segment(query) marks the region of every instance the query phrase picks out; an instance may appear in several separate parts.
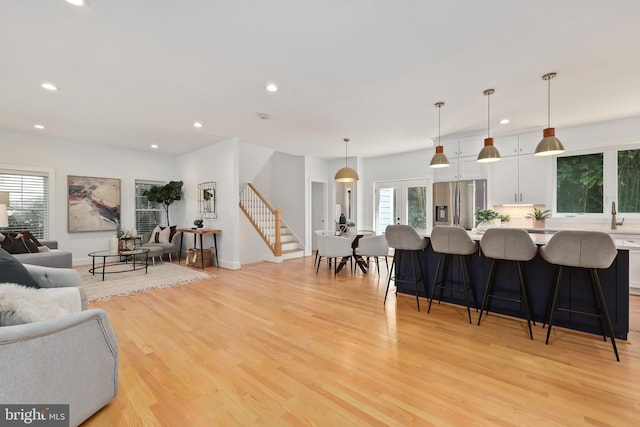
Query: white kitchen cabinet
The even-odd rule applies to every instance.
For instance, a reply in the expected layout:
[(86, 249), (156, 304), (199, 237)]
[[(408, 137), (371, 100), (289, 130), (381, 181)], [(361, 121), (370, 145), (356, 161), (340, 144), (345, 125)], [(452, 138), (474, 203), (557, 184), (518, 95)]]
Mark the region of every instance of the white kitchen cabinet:
[(503, 157), (520, 155), (533, 154), (537, 145), (542, 138), (542, 133), (529, 133), (527, 134), (513, 136), (499, 137), (494, 138), (494, 144)]
[(546, 204), (546, 189), (547, 159), (543, 157), (538, 157), (530, 155), (503, 156), (502, 160), (493, 164), (493, 205), (518, 204)]
[(483, 164), (477, 162), (477, 156), (482, 146), (482, 138), (479, 136), (460, 138), (459, 139), (443, 141), (441, 142), (445, 154), (449, 160), (450, 166), (446, 168), (438, 168), (434, 169), (434, 182), (439, 182), (469, 179), (479, 179), (486, 178), (487, 167)]

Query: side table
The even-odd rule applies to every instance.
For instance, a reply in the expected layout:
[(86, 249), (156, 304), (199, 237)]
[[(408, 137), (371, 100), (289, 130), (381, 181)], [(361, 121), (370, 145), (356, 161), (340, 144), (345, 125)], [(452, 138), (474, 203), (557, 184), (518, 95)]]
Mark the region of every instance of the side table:
[(190, 233), (194, 235), (194, 249), (197, 248), (197, 237), (199, 234), (200, 246), (200, 252), (201, 256), (202, 268), (204, 271), (204, 256), (203, 239), (203, 235), (212, 235), (214, 243), (214, 254), (216, 266), (219, 267), (216, 235), (221, 233), (221, 230), (217, 229), (193, 228), (183, 228), (175, 230), (178, 232), (182, 232), (180, 242), (180, 246), (178, 254), (178, 263), (180, 263), (181, 256), (182, 250), (182, 245), (185, 233)]

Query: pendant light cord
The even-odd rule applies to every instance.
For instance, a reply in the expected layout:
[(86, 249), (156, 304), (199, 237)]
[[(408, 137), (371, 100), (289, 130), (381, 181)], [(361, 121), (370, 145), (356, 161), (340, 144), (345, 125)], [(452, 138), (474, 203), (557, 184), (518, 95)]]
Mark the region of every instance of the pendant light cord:
[(441, 140), (440, 142), (441, 136), (441, 113), (441, 106), (438, 106), (438, 113), (439, 111), (438, 118), (438, 131), (439, 129), (438, 138), (438, 145), (441, 146)]
[(550, 78), (546, 81), (548, 81), (548, 126), (546, 127), (550, 128), (550, 84), (551, 78)]
[(488, 112), (487, 127), (488, 129), (487, 134), (487, 138), (490, 138), (490, 98), (491, 94), (490, 93), (487, 95), (488, 105)]

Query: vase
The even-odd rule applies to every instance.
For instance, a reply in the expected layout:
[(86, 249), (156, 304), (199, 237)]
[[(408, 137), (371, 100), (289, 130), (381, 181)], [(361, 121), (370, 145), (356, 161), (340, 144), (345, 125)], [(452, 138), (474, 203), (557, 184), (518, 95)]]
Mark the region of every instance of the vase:
[(112, 253), (117, 253), (118, 251), (118, 240), (115, 236), (109, 239), (109, 252)]

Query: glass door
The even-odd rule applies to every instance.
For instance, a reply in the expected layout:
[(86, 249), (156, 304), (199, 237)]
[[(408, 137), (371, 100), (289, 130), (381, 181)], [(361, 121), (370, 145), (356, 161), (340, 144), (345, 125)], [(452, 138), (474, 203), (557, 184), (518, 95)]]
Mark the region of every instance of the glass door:
[(427, 224), (431, 224), (431, 209), (428, 208), (431, 204), (431, 187), (429, 179), (416, 180), (379, 182), (375, 183), (376, 223), (376, 232), (379, 234), (383, 233), (387, 226), (391, 224), (406, 224), (410, 225), (420, 233), (427, 232)]

